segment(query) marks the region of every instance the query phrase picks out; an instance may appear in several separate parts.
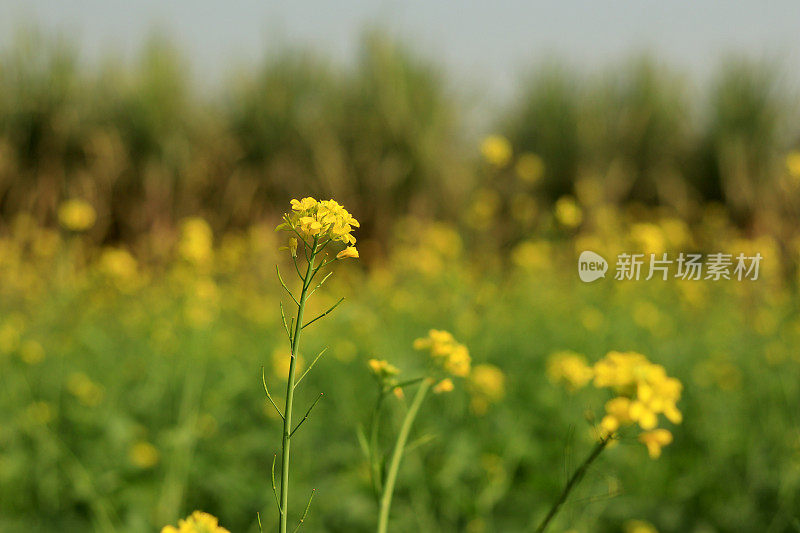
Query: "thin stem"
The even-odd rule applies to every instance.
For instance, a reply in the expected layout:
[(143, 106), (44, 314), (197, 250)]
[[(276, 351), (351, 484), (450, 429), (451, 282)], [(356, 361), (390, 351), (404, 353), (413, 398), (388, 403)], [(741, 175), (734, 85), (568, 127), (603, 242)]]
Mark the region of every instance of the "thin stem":
[(301, 329), (303, 329), (309, 326), (313, 323), (329, 314), (344, 301), (345, 297), (342, 297), (331, 307), (326, 311), (302, 326)]
[(296, 362), (299, 345), (301, 327), (310, 281), (310, 275), (314, 267), (314, 262), (318, 241), (315, 236), (310, 255), (299, 301), (296, 321), (297, 327), (294, 328), (294, 334), (291, 344), (289, 375), (287, 381), (286, 395), (283, 425), (281, 477), (281, 499), (279, 521), (279, 533), (287, 533), (288, 523), (288, 503), (289, 489), (290, 439), (292, 428), (292, 412), (295, 380)]
[(401, 460), (404, 453), (404, 449), (410, 433), (411, 427), (417, 415), (423, 400), (430, 387), (430, 382), (427, 380), (422, 381), (416, 394), (403, 421), (392, 455), (383, 490), (381, 496), (377, 533), (387, 533), (389, 514), (395, 484)]
[(575, 471), (572, 475), (558, 498), (550, 509), (548, 513), (535, 531), (535, 533), (543, 533), (548, 525), (555, 516), (568, 497), (570, 493), (578, 484), (583, 478), (587, 470), (594, 461), (606, 447), (613, 436), (609, 436), (602, 439), (598, 442), (584, 461)]
[(290, 434), (290, 438), (301, 426), (308, 418), (311, 412), (321, 398), (323, 397), (324, 393), (320, 393), (320, 394), (311, 405), (304, 416), (294, 429)]
[(295, 385), (295, 389), (299, 384), (304, 378), (311, 370), (320, 358), (324, 355), (328, 348), (326, 347), (319, 353), (300, 377), (296, 380)]
[(370, 424), (369, 458), (370, 466), (370, 475), (376, 500), (379, 500), (382, 489), (382, 484), (380, 463), (378, 460), (378, 451), (379, 423), (382, 406), (385, 395), (385, 391), (380, 389), (376, 402), (375, 408), (373, 412)]

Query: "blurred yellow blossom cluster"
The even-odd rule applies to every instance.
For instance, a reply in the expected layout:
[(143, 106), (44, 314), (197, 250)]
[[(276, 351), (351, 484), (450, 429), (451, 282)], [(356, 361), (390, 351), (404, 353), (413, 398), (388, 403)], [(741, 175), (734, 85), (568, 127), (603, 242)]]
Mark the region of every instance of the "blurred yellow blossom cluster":
[(508, 164), (512, 157), (512, 147), (510, 142), (504, 137), (500, 135), (489, 135), (482, 141), (480, 149), (482, 155), (487, 162), (497, 167), (504, 167)]
[(163, 527), (160, 533), (229, 533), (229, 531), (218, 524), (218, 519), (212, 515), (201, 511), (194, 511), (188, 518), (179, 520), (177, 528), (171, 525)]
[(451, 333), (443, 330), (430, 329), (427, 337), (415, 339), (413, 346), (417, 350), (428, 350), (433, 360), (445, 370), (457, 377), (465, 377), (469, 374), (471, 365), (471, 358), (468, 350), (464, 345), (457, 342)]
[(58, 213), (58, 218), (61, 225), (66, 229), (76, 232), (86, 231), (94, 226), (97, 216), (95, 209), (89, 202), (81, 199), (72, 199), (66, 201), (59, 206)]
[[(291, 200), (291, 212), (284, 215), (284, 222), (277, 227), (280, 229), (295, 232), (303, 241), (317, 239), (322, 246), (331, 241), (344, 243), (347, 247), (338, 254), (337, 258), (358, 258), (358, 252), (354, 245), (356, 240), (352, 234), (353, 228), (361, 227), (359, 222), (342, 206), (333, 200), (325, 200), (319, 201), (309, 196), (300, 200), (295, 199)], [(296, 242), (289, 247), (296, 249)]]
[(506, 376), (498, 367), (488, 364), (479, 364), (474, 367), (471, 372), (468, 379), (468, 385), (471, 396), (470, 407), (475, 414), (482, 415), (486, 413), (490, 405), (498, 402), (504, 398), (506, 389)]
[(606, 438), (616, 433), (620, 428), (637, 424), (644, 431), (638, 438), (646, 446), (651, 457), (656, 458), (661, 454), (661, 448), (672, 441), (672, 434), (666, 429), (657, 427), (660, 413), (673, 424), (680, 424), (683, 416), (677, 407), (683, 386), (678, 379), (668, 376), (663, 366), (651, 362), (641, 353), (612, 351), (590, 368), (582, 355), (572, 352), (559, 352), (552, 355), (549, 361), (547, 372), (551, 380), (565, 384), (571, 391), (585, 386), (592, 378), (595, 388), (609, 388), (616, 396), (605, 403), (605, 414), (600, 423), (601, 437)]

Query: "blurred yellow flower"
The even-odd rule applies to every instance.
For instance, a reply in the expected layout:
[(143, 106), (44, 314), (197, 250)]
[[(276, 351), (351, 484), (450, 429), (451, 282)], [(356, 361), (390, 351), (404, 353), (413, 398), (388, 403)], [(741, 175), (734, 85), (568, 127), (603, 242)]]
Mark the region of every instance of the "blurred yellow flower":
[(138, 441), (129, 449), (129, 458), (132, 464), (137, 467), (143, 469), (150, 469), (158, 463), (160, 455), (157, 449), (150, 443), (146, 441)]
[(89, 407), (94, 407), (100, 404), (104, 398), (105, 392), (103, 387), (95, 383), (85, 374), (81, 372), (74, 372), (68, 376), (66, 386), (67, 390), (83, 404)]
[(368, 360), (368, 365), (372, 373), (377, 377), (382, 379), (398, 375), (400, 371), (397, 367), (389, 363), (385, 360), (380, 360), (372, 358)]
[(183, 220), (181, 227), (181, 234), (178, 248), (181, 256), (190, 262), (197, 264), (202, 264), (207, 262), (211, 259), (213, 243), (213, 234), (211, 229), (207, 222), (203, 219), (198, 217), (194, 217)]
[(177, 528), (173, 526), (169, 525), (162, 528), (161, 533), (230, 533), (228, 530), (220, 526), (216, 517), (207, 513), (199, 511), (195, 511), (188, 518), (179, 520)]
[(36, 401), (28, 406), (26, 411), (27, 419), (37, 424), (46, 424), (50, 422), (55, 418), (55, 414), (52, 405), (45, 401)]
[(500, 369), (493, 365), (487, 364), (481, 364), (474, 367), (471, 372), (468, 379), (468, 389), (471, 395), (470, 407), (473, 413), (477, 415), (484, 415), (488, 410), (489, 406), (502, 400), (505, 395), (505, 390), (506, 376)]
[(58, 211), (58, 218), (61, 225), (66, 229), (77, 232), (85, 231), (91, 228), (96, 223), (97, 213), (91, 204), (84, 200), (80, 199), (72, 199), (66, 201), (59, 206)]
[(515, 169), (516, 174), (520, 180), (530, 184), (537, 182), (542, 177), (545, 168), (544, 163), (541, 157), (534, 153), (527, 152), (520, 155), (516, 162)]
[(475, 366), (469, 376), (469, 387), (471, 392), (478, 394), (488, 399), (492, 402), (497, 402), (503, 399), (505, 392), (506, 376), (498, 367), (488, 364), (481, 364)]
[(583, 219), (583, 213), (581, 208), (573, 198), (569, 196), (563, 196), (557, 200), (554, 209), (554, 214), (557, 221), (563, 226), (570, 228), (575, 228), (580, 225)]
[(337, 254), (337, 259), (352, 258), (358, 258), (359, 254), (355, 246), (349, 246)]
[(792, 177), (800, 179), (800, 150), (793, 150), (787, 154), (786, 159), (786, 167), (789, 173)]
[(34, 340), (27, 340), (20, 345), (19, 354), (22, 361), (30, 365), (35, 365), (41, 362), (45, 357), (45, 353), (41, 344)]
[(104, 250), (100, 259), (100, 267), (105, 275), (114, 280), (120, 288), (130, 287), (132, 283), (136, 280), (138, 267), (135, 259), (128, 251), (120, 248), (108, 248)]
[(671, 443), (673, 439), (671, 432), (666, 429), (660, 428), (652, 431), (645, 432), (639, 435), (639, 441), (646, 445), (650, 457), (654, 459), (660, 457), (662, 447)]
[(627, 425), (633, 422), (630, 413), (631, 402), (629, 398), (623, 397), (617, 397), (607, 402), (605, 406), (606, 414), (601, 421), (600, 426), (606, 436), (614, 433), (622, 426)]
[(505, 167), (509, 162), (512, 156), (512, 148), (510, 142), (504, 137), (496, 134), (487, 136), (483, 141), (480, 148), (482, 155), (487, 162), (497, 167)]
[(454, 384), (450, 378), (445, 378), (436, 384), (432, 389), (434, 393), (438, 394), (450, 392), (454, 390)]
[(458, 377), (465, 377), (469, 374), (471, 366), (471, 359), (468, 349), (463, 345), (457, 342), (448, 331), (431, 329), (428, 334), (428, 337), (416, 339), (413, 344), (415, 350), (428, 350), (432, 358), (448, 372)]
[(591, 367), (588, 366), (586, 358), (582, 355), (572, 351), (561, 351), (553, 354), (549, 357), (546, 370), (548, 377), (552, 382), (564, 384), (570, 390), (575, 390), (584, 386), (591, 380), (594, 374)]

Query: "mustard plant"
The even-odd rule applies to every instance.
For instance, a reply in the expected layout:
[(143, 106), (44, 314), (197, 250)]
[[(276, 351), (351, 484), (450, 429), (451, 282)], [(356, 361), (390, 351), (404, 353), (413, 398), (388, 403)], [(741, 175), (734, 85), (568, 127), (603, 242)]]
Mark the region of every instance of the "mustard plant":
[[(408, 441), (413, 424), (428, 393), (432, 391), (437, 394), (451, 392), (454, 388), (452, 377), (465, 378), (469, 376), (471, 368), (471, 358), (468, 350), (464, 345), (457, 342), (449, 332), (431, 329), (427, 337), (418, 339), (413, 344), (415, 349), (429, 352), (430, 356), (424, 375), (413, 379), (405, 380), (398, 379), (401, 372), (398, 368), (384, 360), (370, 359), (368, 364), (378, 386), (378, 395), (369, 426), (369, 439), (361, 432), (361, 440), (369, 461), (371, 482), (378, 502), (378, 510), (377, 533), (384, 533), (388, 531), (389, 517), (394, 490), (402, 458), (409, 446)], [(402, 400), (406, 399), (403, 390), (414, 385), (418, 388), (405, 413), (398, 432), (387, 464), (379, 444), (379, 431), (380, 421), (386, 399), (393, 395)]]
[[(301, 333), (304, 329), (331, 313), (345, 298), (340, 299), (328, 309), (311, 320), (305, 320), (304, 313), (308, 300), (326, 281), (333, 272), (329, 272), (314, 285), (314, 281), (321, 271), (341, 259), (358, 257), (358, 252), (354, 245), (356, 240), (352, 233), (353, 229), (359, 227), (358, 221), (343, 207), (333, 200), (319, 201), (312, 198), (291, 201), (291, 210), (283, 216), (283, 221), (276, 229), (291, 233), (287, 247), (292, 259), (295, 272), (302, 284), (297, 297), (281, 277), (280, 269), (276, 267), (279, 282), (296, 307), (296, 314), (287, 320), (282, 300), (279, 305), (284, 328), (290, 345), (290, 360), (285, 392), (284, 411), (280, 409), (271, 396), (262, 368), (262, 381), (267, 398), (283, 421), (280, 479), (280, 491), (275, 482), (275, 466), (277, 454), (273, 457), (271, 478), (273, 492), (278, 510), (278, 524), (280, 533), (286, 533), (288, 528), (290, 449), (292, 439), (322, 397), (322, 393), (316, 397), (298, 423), (293, 426), (294, 393), (296, 388), (326, 351), (320, 352), (300, 376), (296, 378), (296, 364), (299, 352)], [(304, 511), (294, 531), (300, 528), (306, 517), (314, 495), (313, 490)], [(329, 256), (329, 248), (338, 245), (345, 247), (333, 256)]]
[(676, 408), (682, 392), (682, 384), (678, 379), (668, 376), (663, 366), (650, 362), (644, 355), (634, 352), (624, 352), (612, 351), (592, 366), (588, 365), (584, 357), (574, 352), (564, 351), (552, 355), (548, 364), (547, 372), (550, 379), (564, 385), (569, 391), (575, 391), (592, 382), (596, 388), (607, 388), (615, 395), (605, 403), (605, 413), (598, 426), (593, 429), (596, 442), (591, 451), (570, 477), (565, 486), (535, 531), (543, 533), (566, 501), (569, 495), (584, 477), (591, 464), (609, 447), (619, 439), (622, 431), (637, 425), (642, 429), (637, 439), (646, 446), (649, 456), (653, 459), (660, 457), (663, 447), (671, 443), (674, 437), (668, 429), (658, 427), (659, 415), (663, 415), (672, 424), (682, 423), (682, 413)]

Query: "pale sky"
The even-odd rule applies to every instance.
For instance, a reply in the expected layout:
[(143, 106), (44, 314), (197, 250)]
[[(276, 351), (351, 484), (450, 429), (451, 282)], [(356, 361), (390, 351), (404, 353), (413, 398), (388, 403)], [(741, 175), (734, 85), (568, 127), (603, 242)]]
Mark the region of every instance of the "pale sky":
[(782, 61), (788, 73), (800, 72), (800, 0), (564, 0), (557, 2), (407, 0), (366, 1), (354, 0), (287, 2), (243, 0), (215, 1), (205, 0), (0, 0), (0, 47), (10, 42), (17, 27), (27, 24), (74, 38), (88, 62), (114, 51), (129, 59), (156, 27), (171, 36), (190, 59), (196, 78), (222, 80), (234, 67), (254, 63), (267, 52), (287, 44), (309, 47), (345, 63), (353, 58), (363, 28), (377, 25), (413, 44), (416, 49), (446, 67), (454, 80), (506, 92), (526, 67), (554, 56), (577, 67), (600, 68), (646, 50), (701, 81), (724, 54), (741, 52)]

